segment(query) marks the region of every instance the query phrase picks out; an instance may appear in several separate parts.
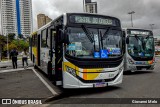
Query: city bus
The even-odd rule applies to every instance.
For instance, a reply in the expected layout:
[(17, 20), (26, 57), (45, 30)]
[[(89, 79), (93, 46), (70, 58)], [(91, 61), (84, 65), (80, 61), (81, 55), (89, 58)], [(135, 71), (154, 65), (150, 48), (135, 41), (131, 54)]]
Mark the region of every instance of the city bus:
[(150, 30), (143, 29), (129, 28), (125, 28), (127, 29), (123, 29), (123, 31), (126, 36), (126, 44), (125, 49), (126, 51), (124, 57), (124, 71), (129, 71), (133, 72), (141, 70), (141, 71), (152, 70), (154, 69), (155, 61), (155, 50), (154, 41), (153, 32)]
[(123, 68), (124, 61), (123, 63), (124, 58), (123, 57), (125, 52), (123, 48), (125, 44), (123, 41), (124, 39), (121, 26), (120, 20), (117, 18), (109, 16), (95, 14), (83, 13), (65, 13), (46, 25), (37, 30), (37, 32), (31, 35), (32, 45), (32, 60), (35, 66), (48, 75), (48, 78), (52, 80), (55, 85), (64, 88), (86, 88), (103, 87), (120, 84), (122, 82), (124, 66)]

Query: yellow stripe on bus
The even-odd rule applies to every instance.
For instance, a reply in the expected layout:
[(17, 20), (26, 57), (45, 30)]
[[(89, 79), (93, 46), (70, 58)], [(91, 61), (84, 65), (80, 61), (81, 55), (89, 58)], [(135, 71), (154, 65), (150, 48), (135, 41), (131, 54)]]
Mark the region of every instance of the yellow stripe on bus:
[(102, 72), (103, 68), (93, 69), (81, 69), (82, 71), (81, 70), (80, 72), (80, 68), (69, 62), (64, 62), (63, 65), (63, 71), (66, 71), (66, 66), (67, 66), (71, 68), (76, 70), (76, 73), (79, 77), (81, 72), (82, 77), (80, 78), (83, 78), (85, 80), (95, 80), (96, 76), (97, 78), (101, 72)]
[(98, 76), (102, 71), (104, 69), (100, 68), (98, 69), (84, 69), (83, 72), (83, 79), (86, 80), (94, 80), (97, 76), (98, 78)]

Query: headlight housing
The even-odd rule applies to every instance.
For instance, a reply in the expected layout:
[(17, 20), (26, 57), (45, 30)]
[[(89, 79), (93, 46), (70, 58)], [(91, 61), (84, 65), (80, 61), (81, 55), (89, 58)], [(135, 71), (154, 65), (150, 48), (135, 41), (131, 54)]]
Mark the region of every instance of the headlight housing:
[(129, 65), (130, 64), (134, 64), (134, 61), (132, 59), (128, 58)]
[(119, 72), (120, 72), (125, 68), (123, 66), (119, 68)]
[(76, 77), (76, 70), (67, 66), (66, 67), (66, 71), (72, 75)]

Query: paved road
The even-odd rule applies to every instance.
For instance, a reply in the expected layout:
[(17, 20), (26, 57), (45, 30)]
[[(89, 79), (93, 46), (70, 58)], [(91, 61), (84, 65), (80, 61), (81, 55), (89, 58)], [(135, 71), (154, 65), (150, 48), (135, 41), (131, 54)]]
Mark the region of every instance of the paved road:
[[(82, 103), (87, 103), (87, 99), (90, 100), (87, 98), (160, 98), (160, 62), (157, 62), (155, 67), (154, 71), (143, 71), (131, 73), (124, 73), (124, 77), (123, 82), (121, 85), (110, 87), (101, 88), (87, 89), (79, 89), (65, 90), (59, 89), (52, 84), (42, 73), (38, 72), (42, 77), (59, 95), (55, 97), (38, 78), (33, 72), (29, 70), (25, 70), (21, 71), (4, 73), (0, 73), (0, 87), (1, 85), (0, 92), (0, 98), (8, 98), (12, 97), (17, 98), (47, 98), (50, 105), (45, 105), (49, 107), (55, 106), (53, 107), (78, 107), (86, 106), (89, 107), (106, 106), (106, 103), (105, 105), (101, 104), (96, 105), (94, 104), (86, 105)], [(156, 107), (160, 107), (160, 105), (145, 105), (135, 104), (134, 106), (137, 107), (141, 106), (146, 107), (152, 107), (150, 106)], [(124, 105), (116, 104), (118, 105), (109, 105), (112, 107), (128, 107), (133, 106), (128, 104)], [(71, 103), (77, 100), (78, 104), (61, 104), (67, 101), (67, 103)], [(102, 99), (96, 99), (94, 103)], [(160, 58), (156, 58), (157, 61), (160, 60)]]
[(26, 69), (28, 70), (22, 70), (13, 72), (1, 73), (0, 74), (0, 87), (1, 85), (0, 92), (0, 98), (46, 98), (51, 97), (52, 94), (51, 93), (44, 85), (34, 73), (31, 69)]
[[(59, 105), (54, 105), (54, 107), (58, 107), (63, 103), (71, 103), (75, 100), (77, 99), (77, 103), (82, 104), (88, 102), (85, 100), (90, 100), (84, 98), (160, 98), (160, 62), (157, 62), (155, 67), (154, 71), (143, 71), (131, 73), (124, 73), (124, 77), (123, 82), (122, 84), (118, 86), (110, 87), (95, 89), (86, 89), (70, 90), (66, 91), (56, 98), (51, 99), (52, 103), (56, 103)], [(152, 106), (155, 107), (160, 107), (160, 105), (149, 105), (143, 104), (145, 105), (138, 104), (133, 105), (137, 107), (141, 106), (148, 107)], [(67, 105), (65, 106), (67, 107), (74, 106), (71, 104)], [(91, 106), (98, 106), (96, 105), (91, 105), (93, 104), (89, 105), (86, 107)], [(116, 106), (121, 107), (121, 106), (123, 107), (124, 105), (117, 105)], [(80, 105), (76, 104), (76, 106), (83, 106), (85, 105)], [(128, 104), (129, 105), (125, 105), (126, 106), (128, 107), (132, 106)], [(160, 58), (156, 58), (156, 60), (160, 60)], [(95, 102), (97, 102), (98, 99), (95, 99)], [(115, 107), (115, 105), (109, 105), (114, 107)], [(100, 106), (105, 106), (103, 105), (98, 105)], [(53, 106), (52, 104), (51, 106)]]

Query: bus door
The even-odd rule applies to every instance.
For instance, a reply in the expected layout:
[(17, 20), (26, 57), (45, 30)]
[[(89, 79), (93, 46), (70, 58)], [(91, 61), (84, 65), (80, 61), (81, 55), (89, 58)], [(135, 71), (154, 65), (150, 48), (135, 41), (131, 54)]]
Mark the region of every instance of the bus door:
[(40, 36), (42, 35), (38, 34), (36, 42), (37, 42), (37, 48), (36, 59), (37, 57), (36, 61), (37, 59), (37, 65), (40, 66)]
[(62, 26), (58, 26), (54, 29), (52, 29), (52, 43), (53, 41), (52, 46), (53, 46), (52, 51), (52, 56), (53, 54), (52, 60), (53, 65), (52, 63), (52, 65), (54, 70), (53, 71), (55, 84), (58, 85), (62, 85), (62, 68), (63, 52), (63, 48), (61, 40), (61, 34)]
[(51, 29), (50, 32), (51, 37), (50, 44), (51, 47), (49, 52), (50, 56), (51, 60), (50, 58), (51, 64), (50, 65), (52, 73), (52, 80), (55, 81), (56, 80), (55, 77), (56, 73), (55, 72), (55, 44), (56, 30), (55, 29)]

